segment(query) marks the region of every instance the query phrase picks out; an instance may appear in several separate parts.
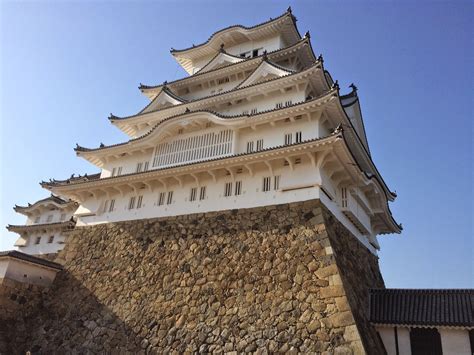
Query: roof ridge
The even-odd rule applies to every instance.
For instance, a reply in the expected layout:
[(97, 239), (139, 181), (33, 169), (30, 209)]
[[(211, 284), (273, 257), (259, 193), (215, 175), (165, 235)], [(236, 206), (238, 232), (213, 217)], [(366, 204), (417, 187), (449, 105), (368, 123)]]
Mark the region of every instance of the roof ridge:
[(296, 23), (296, 18), (292, 14), (291, 6), (282, 14), (275, 18), (271, 18), (268, 20), (252, 26), (244, 26), (239, 24), (228, 26), (212, 33), (210, 37), (206, 41), (201, 43), (198, 45), (194, 45), (190, 47), (182, 49), (177, 49), (171, 48), (170, 52), (172, 54), (185, 52), (196, 48), (201, 47), (211, 42), (215, 36), (222, 32), (226, 31), (233, 28), (240, 28), (245, 30), (249, 30), (254, 29), (258, 27), (266, 25), (272, 22), (275, 22), (285, 17), (286, 16), (290, 15), (292, 19), (298, 34), (301, 37), (297, 28)]
[[(189, 79), (206, 74), (211, 73), (218, 70), (227, 68), (236, 65), (246, 62), (247, 63), (255, 60), (262, 57), (263, 54), (255, 57), (249, 58), (245, 58), (245, 60), (236, 63), (232, 63), (228, 65), (205, 72), (199, 71), (192, 75), (179, 79), (169, 82), (168, 85), (171, 85), (177, 82), (183, 81)], [(309, 38), (303, 37), (297, 42), (289, 46), (282, 48), (277, 49), (269, 52), (267, 52), (267, 56), (270, 56), (297, 46), (303, 44), (304, 42), (308, 42), (310, 44)], [(156, 85), (146, 85), (140, 84), (139, 88), (141, 91), (146, 90), (158, 88), (164, 84)], [(316, 59), (317, 59), (313, 51), (311, 46), (311, 51)], [(228, 55), (232, 55), (226, 52)], [(218, 52), (216, 56), (219, 54)], [(238, 58), (240, 57), (234, 56)]]
[[(306, 67), (299, 71), (296, 71), (288, 75), (282, 77), (278, 77), (271, 79), (267, 81), (257, 83), (242, 87), (238, 87), (218, 93), (187, 101), (186, 103), (178, 104), (179, 105), (170, 106), (160, 109), (154, 110), (144, 113), (139, 113), (134, 115), (121, 117), (116, 116), (111, 114), (112, 115), (108, 118), (112, 120), (124, 120), (135, 117), (160, 111), (179, 106), (196, 102), (214, 97), (223, 95), (228, 94), (234, 91), (245, 89), (259, 85), (261, 85), (277, 80), (281, 79), (286, 78), (292, 75), (296, 75), (304, 72), (305, 71), (317, 66), (321, 64), (321, 61), (316, 61), (311, 65)], [(110, 117), (114, 117), (111, 119)]]
[(284, 110), (307, 103), (312, 101), (316, 101), (322, 98), (331, 94), (335, 90), (329, 90), (318, 96), (313, 98), (295, 103), (291, 105), (279, 108), (274, 108), (262, 111), (258, 111), (256, 114), (251, 114), (225, 115), (216, 111), (203, 109), (201, 110), (187, 111), (173, 115), (162, 120), (157, 123), (146, 133), (136, 138), (131, 139), (125, 142), (114, 144), (109, 146), (105, 146), (96, 148), (87, 148), (77, 145), (74, 151), (79, 152), (95, 151), (97, 150), (111, 148), (116, 146), (125, 145), (132, 142), (142, 139), (151, 134), (157, 127), (163, 123), (175, 118), (183, 116), (188, 115), (199, 113), (208, 113), (213, 114), (218, 117), (224, 119), (232, 119), (257, 116), (277, 111)]
[[(145, 174), (160, 170), (165, 170), (173, 168), (183, 167), (184, 166), (198, 164), (215, 161), (223, 159), (230, 158), (238, 157), (248, 155), (257, 154), (282, 148), (286, 147), (290, 147), (294, 146), (318, 141), (332, 137), (337, 137), (339, 134), (342, 138), (342, 130), (337, 130), (326, 136), (305, 140), (301, 142), (286, 145), (284, 144), (249, 153), (245, 152), (239, 153), (233, 155), (227, 156), (215, 157), (208, 159), (190, 162), (186, 162), (182, 164), (175, 165), (159, 169), (153, 169), (137, 173), (137, 172), (126, 174), (107, 177), (99, 180), (107, 180), (119, 178), (129, 176), (141, 174)], [(57, 186), (63, 184), (65, 180), (55, 180), (53, 179), (49, 182), (41, 182), (42, 187), (48, 187)], [(89, 181), (80, 181), (73, 184), (81, 184)]]

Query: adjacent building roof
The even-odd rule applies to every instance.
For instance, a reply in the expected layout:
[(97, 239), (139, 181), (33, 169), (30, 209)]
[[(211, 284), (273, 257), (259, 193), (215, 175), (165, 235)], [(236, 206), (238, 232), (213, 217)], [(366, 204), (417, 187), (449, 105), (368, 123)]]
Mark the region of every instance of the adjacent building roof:
[(62, 270), (64, 268), (60, 264), (41, 258), (37, 257), (17, 251), (13, 250), (9, 250), (11, 251), (0, 251), (0, 259), (9, 257), (12, 258), (17, 259), (44, 266), (58, 270)]
[(39, 230), (50, 230), (59, 228), (63, 229), (72, 228), (75, 226), (75, 221), (71, 218), (70, 220), (66, 221), (50, 223), (41, 224), (19, 225), (7, 225), (7, 231), (14, 232), (18, 233)]
[(14, 210), (17, 212), (21, 212), (34, 208), (39, 205), (42, 204), (50, 202), (55, 204), (57, 205), (61, 205), (76, 204), (76, 202), (68, 200), (65, 200), (59, 197), (52, 194), (49, 197), (39, 200), (32, 204), (28, 203), (28, 205), (27, 206), (23, 206), (15, 205)]
[(370, 321), (375, 324), (400, 325), (423, 326), (437, 326), (474, 327), (474, 289), (374, 289), (370, 291)]

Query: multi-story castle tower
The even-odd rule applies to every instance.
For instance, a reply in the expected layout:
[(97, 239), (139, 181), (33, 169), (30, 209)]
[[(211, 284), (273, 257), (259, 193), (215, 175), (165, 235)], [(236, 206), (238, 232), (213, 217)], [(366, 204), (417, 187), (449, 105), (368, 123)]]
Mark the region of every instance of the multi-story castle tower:
[(349, 231), (374, 253), (378, 249), (377, 234), (399, 233), (401, 228), (392, 217), (388, 204), (397, 197), (385, 183), (372, 160), (363, 123), (356, 87), (347, 95), (340, 94), (338, 85), (324, 68), (322, 56), (316, 57), (311, 46), (309, 33), (301, 36), (296, 26), (296, 20), (290, 9), (281, 16), (253, 27), (233, 26), (214, 33), (205, 43), (182, 50), (171, 49), (171, 54), (191, 76), (156, 86), (140, 85), (141, 92), (150, 98), (150, 103), (137, 114), (126, 117), (109, 116), (110, 122), (131, 137), (127, 142), (95, 148), (76, 147), (76, 155), (89, 161), (101, 170), (100, 174), (43, 182), (42, 186), (58, 195), (77, 201), (81, 204), (74, 215), (79, 226), (118, 221), (263, 206), (319, 199)]
[(63, 249), (67, 238), (64, 232), (73, 228), (76, 222), (72, 219), (73, 212), (79, 207), (76, 201), (66, 200), (54, 195), (49, 197), (35, 202), (26, 206), (15, 206), (13, 210), (26, 216), (27, 218), (25, 225), (8, 225), (7, 229), (20, 235), (19, 239), (15, 242), (15, 246), (21, 251), (28, 254), (54, 254)]

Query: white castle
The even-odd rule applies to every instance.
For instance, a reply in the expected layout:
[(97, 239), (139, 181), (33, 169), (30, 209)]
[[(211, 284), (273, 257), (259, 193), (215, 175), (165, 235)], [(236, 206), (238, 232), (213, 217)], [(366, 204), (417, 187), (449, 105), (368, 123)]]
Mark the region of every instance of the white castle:
[(401, 228), (393, 218), (388, 205), (396, 196), (387, 186), (372, 160), (365, 131), (356, 87), (347, 95), (340, 94), (338, 85), (324, 68), (322, 56), (315, 57), (308, 33), (301, 37), (296, 25), (296, 19), (289, 8), (283, 15), (252, 27), (232, 26), (216, 32), (205, 43), (180, 50), (171, 49), (171, 54), (190, 75), (184, 78), (154, 86), (139, 85), (141, 91), (151, 102), (137, 114), (126, 117), (109, 116), (110, 122), (130, 137), (129, 141), (109, 146), (101, 145), (97, 148), (75, 147), (77, 155), (99, 168), (101, 173), (41, 183), (42, 187), (65, 199), (79, 203), (73, 215), (78, 227), (110, 222), (282, 204), (318, 199), (374, 254), (378, 248), (377, 234), (400, 233)]

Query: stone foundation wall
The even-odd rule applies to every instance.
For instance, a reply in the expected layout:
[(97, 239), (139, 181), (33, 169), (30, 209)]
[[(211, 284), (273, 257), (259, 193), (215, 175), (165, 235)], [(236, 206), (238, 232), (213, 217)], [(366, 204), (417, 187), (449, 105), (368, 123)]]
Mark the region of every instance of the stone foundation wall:
[(51, 289), (41, 298), (41, 307), (24, 307), (24, 317), (16, 320), (16, 327), (25, 331), (28, 336), (14, 332), (10, 335), (11, 348), (19, 352), (31, 351), (35, 353), (80, 353), (129, 352), (133, 353), (200, 352), (249, 352), (268, 353), (272, 352), (344, 354), (383, 354), (383, 349), (374, 329), (367, 322), (368, 298), (367, 288), (384, 286), (376, 257), (368, 252), (317, 200), (307, 202), (258, 208), (116, 223), (78, 228), (71, 233), (65, 248), (57, 257), (64, 262), (64, 271), (59, 273)]

